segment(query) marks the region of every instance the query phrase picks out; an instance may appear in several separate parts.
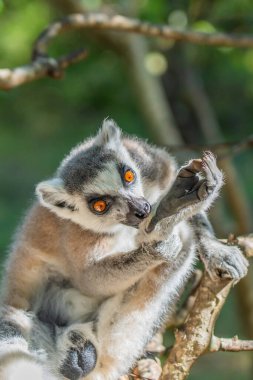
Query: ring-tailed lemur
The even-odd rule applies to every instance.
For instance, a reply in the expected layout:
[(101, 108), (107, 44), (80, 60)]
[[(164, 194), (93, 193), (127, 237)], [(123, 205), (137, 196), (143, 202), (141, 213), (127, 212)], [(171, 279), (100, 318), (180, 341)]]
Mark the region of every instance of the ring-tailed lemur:
[(163, 319), (172, 313), (180, 291), (192, 270), (198, 248), (209, 272), (238, 279), (247, 273), (247, 261), (238, 249), (225, 246), (215, 239), (204, 212), (217, 196), (222, 183), (222, 176), (211, 153), (206, 153), (202, 160), (192, 160), (177, 172), (174, 159), (165, 151), (138, 139), (121, 135), (120, 130), (112, 120), (105, 120), (97, 136), (85, 141), (71, 151), (61, 164), (54, 178), (38, 184), (36, 191), (38, 200), (29, 212), (17, 235), (7, 262), (2, 286), (3, 296), (0, 324), (0, 380), (49, 379), (59, 379), (118, 380), (119, 376), (126, 373), (143, 351), (145, 346)]

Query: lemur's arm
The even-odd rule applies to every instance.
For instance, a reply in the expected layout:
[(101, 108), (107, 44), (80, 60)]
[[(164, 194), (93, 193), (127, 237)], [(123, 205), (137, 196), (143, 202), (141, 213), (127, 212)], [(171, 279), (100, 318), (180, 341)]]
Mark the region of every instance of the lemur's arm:
[[(190, 217), (191, 223), (193, 227), (199, 253), (207, 269), (211, 275), (218, 275), (222, 277), (232, 278), (236, 280), (245, 276), (247, 272), (248, 263), (238, 248), (225, 245), (220, 242), (215, 238), (211, 225), (206, 216), (204, 211), (208, 209), (212, 203), (217, 197), (223, 182), (222, 173), (217, 167), (215, 158), (210, 152), (206, 152), (201, 160), (192, 160), (186, 165), (180, 168), (176, 178), (172, 187), (168, 193), (159, 204), (147, 230), (153, 230), (153, 235), (157, 230), (161, 235), (161, 230), (167, 225), (167, 232), (170, 226), (174, 228), (175, 224)], [(198, 175), (204, 173), (204, 178)]]
[(193, 227), (198, 252), (207, 270), (212, 277), (217, 276), (225, 278), (231, 278), (238, 280), (246, 275), (247, 273), (248, 262), (242, 254), (239, 248), (235, 246), (228, 246), (219, 241), (215, 236), (214, 231), (204, 211), (194, 216), (190, 220), (190, 222)]
[(142, 244), (138, 249), (125, 253), (120, 253), (116, 255), (108, 256), (87, 266), (83, 275), (82, 284), (86, 295), (91, 296), (98, 296), (107, 297), (126, 289), (132, 285), (142, 277), (146, 271), (151, 269), (159, 265), (163, 262), (173, 262), (173, 261), (183, 246), (177, 235), (171, 234), (166, 241), (166, 252), (163, 248), (162, 250), (164, 242), (155, 242)]

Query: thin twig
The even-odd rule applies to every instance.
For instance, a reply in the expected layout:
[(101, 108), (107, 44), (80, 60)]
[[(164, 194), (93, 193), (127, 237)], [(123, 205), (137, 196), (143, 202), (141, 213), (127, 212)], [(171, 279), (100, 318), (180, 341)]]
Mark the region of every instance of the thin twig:
[(4, 90), (8, 90), (23, 84), (48, 76), (50, 76), (57, 79), (62, 77), (66, 68), (72, 64), (84, 59), (87, 55), (87, 50), (81, 49), (64, 56), (57, 59), (46, 57), (41, 56), (36, 58), (33, 62), (28, 65), (26, 65), (12, 69), (0, 69), (0, 88)]
[(253, 340), (241, 340), (236, 336), (232, 338), (221, 338), (214, 336), (213, 336), (211, 340), (211, 342), (209, 350), (210, 352), (227, 351), (233, 352), (246, 351), (253, 351)]
[(218, 159), (223, 159), (227, 157), (238, 153), (245, 150), (253, 148), (253, 137), (252, 135), (247, 138), (241, 141), (227, 142), (208, 144), (190, 144), (174, 145), (172, 146), (166, 145), (166, 148), (171, 152), (175, 153), (187, 151), (201, 151), (210, 150), (217, 154)]

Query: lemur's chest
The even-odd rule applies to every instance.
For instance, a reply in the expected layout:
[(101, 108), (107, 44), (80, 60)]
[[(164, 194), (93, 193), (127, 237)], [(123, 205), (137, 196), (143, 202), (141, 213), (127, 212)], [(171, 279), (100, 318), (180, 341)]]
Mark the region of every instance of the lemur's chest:
[(83, 273), (89, 266), (94, 265), (99, 261), (106, 257), (131, 251), (137, 248), (136, 239), (136, 235), (138, 234), (138, 230), (132, 227), (122, 225), (114, 234), (108, 235), (96, 234), (89, 231), (72, 230), (65, 234), (64, 233), (62, 248), (64, 258), (68, 263), (70, 277), (82, 276)]
[(132, 227), (124, 226), (122, 225), (118, 232), (116, 233), (108, 243), (107, 252), (104, 252), (106, 256), (109, 255), (113, 255), (131, 251), (137, 248), (136, 237), (138, 233), (138, 230)]

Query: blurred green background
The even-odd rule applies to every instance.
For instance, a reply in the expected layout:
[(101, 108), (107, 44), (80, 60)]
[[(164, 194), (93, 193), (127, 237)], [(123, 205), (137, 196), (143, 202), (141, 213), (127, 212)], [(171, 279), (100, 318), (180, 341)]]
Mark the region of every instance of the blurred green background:
[[(13, 234), (34, 197), (34, 189), (37, 182), (52, 175), (63, 157), (71, 147), (96, 131), (105, 117), (109, 116), (115, 119), (124, 131), (146, 138), (155, 143), (171, 145), (193, 144), (202, 145), (224, 142), (242, 141), (253, 135), (253, 49), (207, 47), (113, 33), (79, 32), (65, 34), (55, 40), (49, 50), (53, 56), (85, 46), (90, 53), (86, 60), (69, 68), (63, 80), (42, 79), (6, 92), (0, 90), (0, 255), (2, 263)], [(179, 29), (191, 29), (204, 32), (253, 33), (253, 3), (249, 0), (212, 1), (208, 0), (177, 1), (147, 0), (113, 1), (91, 0), (56, 0), (50, 1), (0, 0), (0, 68), (15, 67), (29, 62), (33, 43), (37, 36), (49, 23), (66, 14), (81, 11), (101, 11), (109, 13), (118, 13), (157, 23), (163, 23)], [(212, 211), (212, 220), (219, 235), (224, 237), (230, 232), (244, 233), (253, 231), (252, 219), (253, 203), (253, 152), (247, 149), (236, 152), (227, 149), (217, 152), (221, 157), (229, 153), (229, 158), (219, 161), (227, 176), (227, 185), (217, 206)], [(236, 334), (253, 339), (253, 320), (252, 282), (249, 274), (247, 281), (235, 289), (226, 304), (217, 325), (217, 335), (230, 337)], [(230, 354), (220, 353), (204, 356), (194, 367), (189, 378), (193, 380), (232, 379), (253, 379), (252, 355), (245, 353)], [(194, 150), (173, 148), (172, 152), (181, 163), (187, 158), (200, 155), (201, 148)]]

